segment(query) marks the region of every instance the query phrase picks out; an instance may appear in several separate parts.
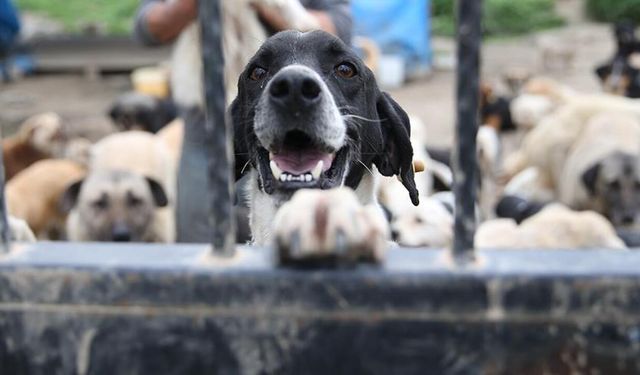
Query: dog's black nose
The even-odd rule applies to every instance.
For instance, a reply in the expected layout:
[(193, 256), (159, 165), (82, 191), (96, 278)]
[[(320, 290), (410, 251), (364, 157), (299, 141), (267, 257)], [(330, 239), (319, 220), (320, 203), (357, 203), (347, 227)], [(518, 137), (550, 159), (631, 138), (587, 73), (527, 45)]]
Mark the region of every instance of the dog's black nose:
[(321, 88), (317, 79), (303, 72), (287, 71), (276, 75), (270, 85), (269, 92), (272, 100), (276, 103), (289, 108), (295, 108), (301, 106), (308, 106), (317, 102), (320, 98)]
[(397, 240), (398, 240), (400, 234), (398, 233), (400, 232), (395, 229), (394, 228), (391, 232), (391, 236), (392, 240), (396, 241)]
[(635, 213), (627, 213), (623, 215), (621, 219), (623, 225), (630, 225), (634, 223), (635, 221)]
[(112, 230), (112, 240), (115, 242), (127, 242), (131, 241), (131, 233), (128, 227), (124, 225), (115, 225)]

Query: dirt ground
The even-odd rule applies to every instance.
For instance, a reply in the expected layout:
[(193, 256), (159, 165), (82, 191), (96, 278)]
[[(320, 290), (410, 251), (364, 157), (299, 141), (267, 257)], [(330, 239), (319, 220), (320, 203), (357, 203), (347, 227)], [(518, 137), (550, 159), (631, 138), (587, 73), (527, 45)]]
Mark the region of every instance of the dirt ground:
[[(551, 76), (580, 90), (591, 91), (600, 89), (593, 71), (594, 66), (611, 56), (614, 48), (608, 25), (583, 23), (532, 35), (488, 41), (484, 44), (482, 60), (483, 79), (496, 83), (505, 71), (512, 68), (522, 68), (535, 73)], [(54, 111), (63, 116), (75, 133), (95, 140), (113, 130), (106, 114), (107, 108), (115, 96), (129, 88), (128, 76), (121, 75), (103, 76), (97, 79), (89, 79), (79, 75), (42, 75), (23, 79), (8, 85), (0, 86), (0, 124), (4, 135), (10, 134), (18, 123), (28, 116), (45, 111)], [(455, 76), (451, 67), (443, 67), (440, 63), (429, 77), (413, 82), (392, 91), (393, 95), (408, 112), (420, 117), (427, 126), (428, 143), (435, 146), (448, 146), (453, 141)], [(574, 66), (567, 70), (545, 72), (541, 67), (537, 40), (544, 34), (575, 50)], [(451, 61), (455, 50), (454, 39), (434, 38), (433, 47), (438, 61)]]

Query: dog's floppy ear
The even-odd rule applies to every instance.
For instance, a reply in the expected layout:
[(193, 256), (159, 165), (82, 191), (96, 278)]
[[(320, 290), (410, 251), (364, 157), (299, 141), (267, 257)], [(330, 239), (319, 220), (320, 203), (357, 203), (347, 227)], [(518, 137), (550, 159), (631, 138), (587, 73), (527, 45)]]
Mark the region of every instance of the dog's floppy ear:
[(69, 185), (63, 194), (61, 199), (59, 203), (59, 207), (61, 212), (66, 213), (70, 212), (76, 204), (84, 180), (80, 180)]
[(408, 116), (402, 108), (386, 93), (380, 92), (377, 99), (376, 106), (382, 129), (383, 143), (383, 149), (381, 155), (376, 156), (374, 162), (380, 173), (386, 176), (390, 176), (397, 175), (409, 193), (412, 203), (417, 206), (419, 202), (418, 192), (415, 185), (413, 165), (413, 151), (410, 140), (410, 121)]
[(249, 160), (248, 149), (244, 137), (246, 134), (246, 121), (243, 120), (238, 97), (232, 103), (229, 110), (229, 117), (232, 123), (233, 135), (233, 148), (235, 164), (235, 179), (236, 181), (240, 179)]
[(598, 177), (601, 167), (601, 163), (596, 163), (596, 164), (587, 169), (582, 175), (581, 178), (582, 182), (588, 191), (592, 196), (596, 194), (596, 185)]
[(149, 177), (145, 177), (150, 189), (155, 203), (157, 207), (166, 207), (168, 204), (168, 199), (166, 195), (165, 191), (161, 184), (157, 181)]

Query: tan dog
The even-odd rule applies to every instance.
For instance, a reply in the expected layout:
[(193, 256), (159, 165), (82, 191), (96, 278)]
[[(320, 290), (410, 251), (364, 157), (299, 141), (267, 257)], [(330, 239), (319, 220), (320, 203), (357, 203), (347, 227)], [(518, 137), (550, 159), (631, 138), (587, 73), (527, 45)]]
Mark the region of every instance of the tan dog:
[[(153, 225), (155, 233), (149, 237), (163, 242), (171, 242), (175, 240), (175, 223), (173, 202), (175, 201), (177, 160), (163, 140), (156, 135), (141, 131), (130, 131), (113, 134), (104, 138), (91, 148), (89, 169), (92, 173), (104, 171), (123, 170), (142, 178), (148, 178), (158, 183), (167, 199), (167, 204), (157, 206), (154, 212)], [(90, 184), (85, 189), (92, 189), (97, 184)]]
[(158, 182), (153, 179), (144, 177), (137, 173), (121, 170), (103, 170), (90, 173), (85, 179), (70, 186), (63, 198), (63, 206), (69, 213), (67, 228), (69, 239), (73, 241), (151, 242), (168, 242), (173, 239), (167, 229), (163, 218), (157, 214), (157, 208), (166, 206), (168, 201), (163, 188)]
[(542, 211), (526, 220), (519, 227), (512, 219), (499, 219), (487, 221), (480, 226), (475, 237), (476, 248), (483, 249), (496, 249), (500, 248), (521, 249), (574, 249), (597, 248), (622, 249), (627, 248), (617, 235), (612, 225), (602, 216), (594, 212), (589, 211), (579, 212), (573, 211), (559, 204), (555, 204), (545, 207)]
[(514, 98), (510, 105), (510, 109), (514, 124), (521, 130), (528, 131), (535, 127), (547, 116), (551, 114), (560, 107), (568, 103), (579, 94), (570, 88), (552, 79), (545, 77), (536, 77), (528, 80), (523, 86), (518, 96)]
[(162, 184), (170, 200), (174, 199), (175, 195), (176, 173), (176, 162), (174, 158), (174, 153), (162, 139), (150, 133), (142, 131), (128, 131), (113, 134), (106, 137), (94, 144), (90, 151), (90, 158), (89, 167), (90, 171), (117, 169), (128, 170), (155, 179)]
[(25, 220), (28, 225), (40, 239), (57, 239), (64, 238), (64, 233), (66, 213), (61, 210), (60, 202), (67, 187), (73, 183), (82, 179), (86, 173), (85, 168), (72, 161), (57, 159), (40, 160), (17, 174), (6, 186), (6, 198), (9, 213), (17, 218)]
[(506, 177), (511, 178), (528, 167), (535, 167), (539, 169), (541, 180), (556, 187), (562, 178), (563, 166), (571, 148), (585, 128), (591, 118), (603, 112), (616, 112), (627, 113), (640, 118), (640, 101), (606, 94), (596, 95), (579, 95), (550, 116), (546, 117), (543, 121), (526, 135), (520, 150), (509, 157), (505, 164)]
[(21, 126), (18, 133), (3, 140), (3, 155), (5, 170), (5, 177), (7, 181), (9, 180), (19, 172), (39, 160), (54, 157), (62, 154), (66, 142), (61, 118), (56, 113), (45, 113), (28, 118)]
[(168, 148), (177, 165), (179, 162), (184, 134), (184, 121), (179, 118), (170, 123), (156, 134), (156, 137), (162, 141)]
[(572, 147), (564, 166), (562, 176), (558, 185), (558, 194), (561, 202), (575, 209), (587, 209), (594, 210), (608, 217), (616, 227), (637, 225), (636, 216), (640, 216), (640, 121), (637, 117), (622, 113), (603, 113), (592, 118)]

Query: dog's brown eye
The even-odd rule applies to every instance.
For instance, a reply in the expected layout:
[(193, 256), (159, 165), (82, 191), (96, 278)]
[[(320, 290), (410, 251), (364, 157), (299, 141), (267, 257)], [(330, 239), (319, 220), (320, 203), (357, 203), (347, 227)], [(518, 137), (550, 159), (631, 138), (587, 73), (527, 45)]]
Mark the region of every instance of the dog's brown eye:
[(255, 81), (259, 81), (265, 78), (267, 74), (267, 71), (263, 68), (259, 67), (255, 67), (251, 72), (250, 77), (250, 79)]
[(345, 62), (340, 64), (335, 67), (335, 71), (338, 76), (345, 78), (350, 78), (354, 77), (357, 73), (355, 66), (353, 64)]

